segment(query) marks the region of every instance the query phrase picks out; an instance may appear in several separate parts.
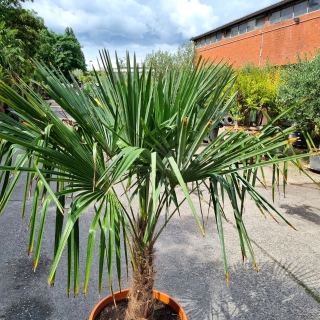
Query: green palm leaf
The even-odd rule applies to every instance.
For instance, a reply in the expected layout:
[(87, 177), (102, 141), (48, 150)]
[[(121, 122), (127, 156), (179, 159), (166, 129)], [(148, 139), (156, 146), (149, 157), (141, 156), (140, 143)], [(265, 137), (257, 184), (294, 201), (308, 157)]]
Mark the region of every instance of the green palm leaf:
[[(234, 98), (227, 99), (235, 78), (232, 69), (226, 65), (205, 62), (200, 59), (193, 65), (187, 65), (178, 70), (166, 70), (158, 76), (144, 66), (140, 70), (134, 56), (132, 62), (127, 54), (127, 70), (124, 74), (117, 59), (115, 72), (109, 54), (105, 49), (101, 54), (101, 70), (95, 72), (98, 89), (95, 85), (88, 91), (82, 91), (75, 82), (76, 92), (60, 72), (35, 61), (35, 66), (42, 85), (48, 93), (74, 121), (72, 126), (66, 125), (28, 85), (22, 82), (14, 83), (24, 97), (5, 84), (0, 82), (0, 99), (10, 105), (20, 117), (20, 123), (1, 114), (0, 133), (0, 153), (2, 160), (1, 173), (2, 185), (0, 208), (2, 213), (23, 172), (27, 172), (24, 204), (31, 181), (36, 181), (36, 188), (30, 218), (30, 252), (36, 241), (35, 268), (39, 260), (43, 235), (46, 231), (45, 221), (50, 203), (57, 208), (55, 226), (54, 259), (47, 282), (54, 283), (56, 270), (64, 250), (68, 250), (68, 293), (71, 289), (73, 273), (73, 289), (75, 294), (79, 291), (80, 255), (81, 238), (79, 224), (81, 217), (89, 207), (95, 209), (87, 239), (84, 289), (86, 293), (89, 281), (96, 235), (100, 232), (98, 261), (99, 267), (99, 291), (102, 286), (103, 272), (107, 272), (109, 285), (112, 292), (112, 280), (115, 273), (121, 287), (122, 259), (128, 270), (130, 253), (133, 270), (138, 270), (145, 254), (152, 254), (155, 242), (175, 214), (179, 214), (181, 203), (187, 202), (202, 233), (204, 213), (208, 206), (215, 216), (226, 276), (228, 280), (228, 267), (225, 247), (223, 202), (229, 198), (233, 211), (243, 257), (250, 256), (255, 267), (254, 253), (243, 221), (244, 203), (247, 195), (252, 198), (259, 211), (279, 217), (290, 224), (255, 188), (259, 181), (264, 182), (263, 166), (274, 166), (275, 173), (282, 171), (287, 177), (287, 164), (281, 170), (280, 163), (292, 161), (299, 166), (298, 159), (306, 155), (289, 155), (285, 150), (281, 157), (273, 156), (273, 151), (280, 147), (288, 148), (287, 136), (293, 128), (282, 130), (269, 122), (257, 136), (247, 135), (243, 132), (224, 132), (206, 146), (202, 146), (203, 140), (228, 112)], [(207, 206), (201, 204), (198, 210), (190, 197), (193, 191), (201, 202), (208, 195)], [(70, 198), (70, 209), (65, 217), (67, 198)], [(178, 192), (182, 192), (184, 199), (178, 202)], [(270, 156), (268, 161), (261, 160), (264, 155)], [(40, 219), (36, 218), (42, 204)], [(275, 174), (272, 183), (280, 178)], [(186, 187), (189, 183), (193, 185), (191, 190)], [(134, 209), (138, 202), (139, 210)]]

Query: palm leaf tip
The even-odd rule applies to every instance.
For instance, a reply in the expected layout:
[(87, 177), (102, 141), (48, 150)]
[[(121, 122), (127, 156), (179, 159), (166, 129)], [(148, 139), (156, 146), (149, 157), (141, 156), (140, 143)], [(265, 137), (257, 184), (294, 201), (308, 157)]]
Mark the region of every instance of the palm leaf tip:
[(87, 285), (85, 288), (84, 286), (83, 293), (85, 295), (86, 295), (88, 287)]
[(54, 282), (53, 280), (49, 279), (48, 278), (47, 283), (48, 285), (52, 287), (53, 287), (55, 283)]
[(38, 262), (40, 261), (36, 260), (34, 262), (33, 271), (35, 272), (38, 266)]
[(290, 227), (296, 231), (297, 231), (299, 230), (295, 228), (291, 223), (287, 221), (287, 223)]

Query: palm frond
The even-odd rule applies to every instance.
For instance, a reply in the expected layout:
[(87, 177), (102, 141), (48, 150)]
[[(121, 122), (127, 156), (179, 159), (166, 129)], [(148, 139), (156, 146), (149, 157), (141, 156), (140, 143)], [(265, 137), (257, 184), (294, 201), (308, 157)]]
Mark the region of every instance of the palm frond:
[[(14, 83), (24, 97), (4, 83), (0, 83), (0, 99), (12, 107), (20, 118), (20, 122), (0, 113), (0, 156), (2, 160), (1, 171), (0, 213), (4, 211), (19, 180), (25, 182), (25, 190), (22, 199), (24, 212), (28, 192), (33, 182), (35, 189), (30, 217), (30, 233), (29, 252), (35, 249), (34, 268), (38, 265), (49, 205), (56, 206), (54, 252), (53, 263), (48, 279), (49, 283), (54, 284), (57, 267), (64, 251), (68, 251), (68, 294), (72, 287), (75, 294), (79, 291), (80, 253), (81, 238), (79, 224), (81, 217), (90, 206), (95, 212), (88, 233), (84, 288), (86, 293), (89, 282), (96, 235), (100, 232), (98, 261), (99, 267), (99, 291), (102, 286), (103, 272), (107, 271), (109, 288), (113, 291), (112, 280), (115, 273), (121, 287), (123, 251), (127, 271), (129, 256), (133, 251), (130, 242), (138, 243), (141, 252), (148, 246), (152, 246), (175, 214), (179, 214), (182, 203), (187, 202), (202, 233), (204, 233), (204, 211), (208, 207), (213, 210), (219, 235), (225, 272), (228, 280), (228, 267), (225, 246), (223, 222), (225, 216), (223, 204), (226, 198), (230, 200), (238, 232), (242, 257), (250, 256), (255, 267), (253, 249), (243, 221), (244, 205), (247, 195), (251, 197), (260, 212), (280, 218), (289, 223), (256, 189), (256, 184), (260, 181), (264, 184), (264, 167), (273, 165), (275, 174), (272, 183), (279, 182), (281, 171), (287, 177), (287, 163), (282, 170), (279, 163), (293, 161), (298, 166), (298, 159), (307, 155), (289, 155), (288, 150), (290, 145), (287, 137), (292, 128), (282, 130), (271, 121), (258, 135), (247, 135), (243, 132), (225, 131), (203, 148), (202, 143), (208, 132), (217, 126), (230, 109), (234, 96), (228, 99), (235, 77), (232, 69), (224, 64), (204, 61), (200, 58), (194, 65), (188, 65), (172, 70), (165, 70), (159, 75), (144, 66), (140, 70), (135, 57), (126, 56), (127, 71), (123, 73), (116, 57), (116, 71), (114, 71), (109, 53), (105, 50), (100, 52), (102, 70), (95, 70), (96, 84), (89, 90), (81, 90), (76, 82), (71, 86), (61, 72), (36, 61), (34, 63), (41, 84), (46, 91), (73, 120), (73, 125), (67, 126), (29, 85), (19, 80)], [(207, 193), (210, 199), (198, 209), (192, 201), (193, 191), (201, 202)], [(273, 150), (284, 147), (281, 157), (275, 155)], [(24, 171), (28, 179), (20, 180)], [(179, 200), (178, 193), (182, 193), (185, 199)], [(193, 184), (195, 188), (187, 189), (189, 183)], [(134, 206), (138, 201), (139, 209), (135, 211)], [(266, 154), (270, 160), (262, 160)]]

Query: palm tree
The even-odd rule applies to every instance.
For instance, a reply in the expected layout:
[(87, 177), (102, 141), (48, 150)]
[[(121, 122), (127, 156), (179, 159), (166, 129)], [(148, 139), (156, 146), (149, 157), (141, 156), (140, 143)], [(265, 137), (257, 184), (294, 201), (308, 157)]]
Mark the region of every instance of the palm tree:
[[(54, 284), (57, 266), (64, 250), (68, 251), (68, 293), (73, 282), (74, 295), (79, 292), (79, 255), (80, 239), (79, 220), (89, 206), (93, 204), (95, 212), (88, 235), (84, 288), (85, 293), (88, 285), (96, 234), (100, 230), (99, 263), (99, 285), (101, 289), (103, 269), (106, 265), (111, 293), (114, 263), (120, 287), (123, 261), (127, 269), (132, 266), (132, 283), (126, 319), (153, 319), (154, 245), (173, 215), (178, 214), (181, 203), (177, 195), (177, 188), (181, 189), (199, 227), (200, 232), (204, 233), (202, 214), (196, 210), (189, 194), (195, 193), (201, 202), (205, 189), (209, 195), (209, 203), (215, 216), (222, 252), (225, 273), (228, 281), (228, 269), (224, 241), (223, 216), (223, 200), (228, 197), (232, 205), (243, 257), (249, 253), (255, 266), (253, 251), (242, 218), (246, 193), (250, 196), (261, 211), (274, 212), (287, 222), (273, 206), (255, 189), (259, 170), (268, 165), (279, 171), (279, 161), (295, 160), (304, 155), (288, 155), (284, 153), (282, 159), (272, 155), (272, 150), (282, 147), (290, 147), (286, 138), (291, 129), (282, 130), (271, 123), (265, 126), (259, 135), (249, 136), (242, 132), (224, 132), (201, 150), (202, 142), (212, 128), (216, 127), (229, 109), (233, 99), (226, 100), (234, 80), (233, 70), (226, 65), (203, 62), (200, 57), (196, 65), (186, 65), (177, 70), (167, 70), (156, 78), (152, 69), (139, 68), (135, 58), (132, 65), (128, 54), (126, 58), (127, 73), (122, 73), (119, 61), (116, 57), (118, 72), (114, 72), (109, 54), (105, 50), (101, 54), (101, 71), (96, 74), (96, 82), (100, 85), (85, 91), (72, 89), (62, 74), (35, 61), (36, 69), (46, 91), (74, 120), (73, 126), (65, 125), (42, 99), (23, 82), (15, 83), (26, 94), (24, 99), (4, 83), (0, 83), (0, 99), (10, 105), (20, 117), (20, 123), (2, 114), (0, 128), (3, 188), (1, 192), (0, 209), (2, 213), (18, 181), (26, 173), (23, 215), (29, 187), (33, 181), (35, 190), (30, 218), (30, 233), (29, 252), (34, 252), (34, 268), (37, 269), (49, 206), (52, 202), (57, 208), (56, 215), (53, 264), (48, 279), (49, 284)], [(262, 161), (263, 155), (269, 155), (269, 161)], [(70, 208), (65, 214), (66, 202)], [(284, 165), (284, 177), (287, 169)]]

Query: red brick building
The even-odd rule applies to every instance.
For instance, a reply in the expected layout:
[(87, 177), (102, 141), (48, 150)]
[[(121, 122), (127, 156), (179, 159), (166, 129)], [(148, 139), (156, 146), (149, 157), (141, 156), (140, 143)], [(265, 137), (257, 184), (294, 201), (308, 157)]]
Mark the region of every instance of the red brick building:
[(294, 1), (290, 0), (282, 1), (215, 29), (192, 38), (197, 48), (197, 52), (205, 58), (222, 60), (227, 61), (235, 66), (241, 66), (248, 62), (252, 62), (256, 65), (263, 65), (268, 62), (273, 65), (281, 65), (296, 61), (296, 54), (314, 54), (316, 49), (320, 49), (320, 0)]

